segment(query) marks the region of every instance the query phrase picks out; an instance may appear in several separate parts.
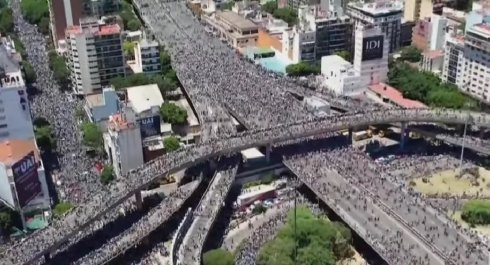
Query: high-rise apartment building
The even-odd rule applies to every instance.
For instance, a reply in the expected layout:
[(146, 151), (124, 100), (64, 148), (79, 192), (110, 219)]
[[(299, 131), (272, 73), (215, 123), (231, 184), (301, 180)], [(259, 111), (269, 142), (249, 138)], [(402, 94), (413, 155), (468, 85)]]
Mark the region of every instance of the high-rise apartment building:
[(380, 28), (389, 41), (389, 52), (391, 53), (399, 49), (401, 40), (400, 38), (401, 30), (401, 19), (403, 15), (403, 5), (399, 2), (384, 2), (362, 3), (357, 2), (355, 3), (348, 3), (347, 12), (353, 20), (355, 25), (375, 26)]
[(125, 61), (122, 47), (123, 41), (121, 34), (121, 27), (117, 24), (100, 24), (97, 20), (90, 18), (81, 20), (80, 26), (72, 26), (66, 29), (66, 37), (68, 66), (71, 71), (71, 75), (73, 91), (77, 94), (84, 95), (102, 92), (103, 87), (109, 85), (110, 79), (120, 76), (125, 76)]
[(150, 40), (145, 38), (135, 44), (134, 53), (137, 68), (138, 68), (136, 72), (141, 72), (147, 74), (157, 74), (161, 72), (160, 57), (160, 47), (158, 42)]
[(352, 47), (352, 24), (348, 16), (336, 16), (331, 12), (323, 10), (318, 4), (314, 6), (301, 6), (298, 10), (299, 23), (296, 30), (298, 34), (293, 34), (293, 46), (297, 46), (297, 51), (301, 53), (301, 59), (298, 61), (320, 61), (323, 56), (327, 56), (335, 53), (339, 51), (351, 51)]
[(389, 40), (379, 27), (358, 25), (355, 31), (354, 58), (354, 63), (353, 63), (355, 72), (360, 73), (360, 87), (364, 87), (386, 81), (388, 72), (388, 53), (390, 45)]
[(405, 21), (411, 21), (415, 22), (421, 19), (427, 18), (432, 16), (432, 14), (441, 14), (444, 4), (452, 1), (432, 0), (404, 0), (404, 15), (403, 17)]
[(59, 41), (64, 41), (65, 37), (65, 30), (71, 26), (78, 25), (80, 18), (88, 16), (95, 16), (97, 17), (118, 11), (121, 5), (121, 0), (51, 0), (50, 2), (51, 25), (54, 42), (57, 46)]
[(446, 27), (448, 22), (446, 18), (438, 15), (432, 15), (431, 17), (427, 17), (418, 21), (413, 29), (412, 36), (412, 45), (418, 49), (423, 51), (430, 50), (435, 50), (442, 49), (446, 33)]

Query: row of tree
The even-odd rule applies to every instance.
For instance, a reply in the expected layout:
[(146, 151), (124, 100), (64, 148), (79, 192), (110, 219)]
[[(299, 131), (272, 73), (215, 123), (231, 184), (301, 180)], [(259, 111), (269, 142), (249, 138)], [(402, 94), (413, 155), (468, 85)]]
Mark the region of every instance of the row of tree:
[(470, 200), (464, 204), (461, 215), (462, 219), (468, 223), (473, 226), (476, 225), (486, 225), (490, 224), (490, 201), (486, 200)]
[(37, 25), (41, 33), (45, 34), (49, 34), (49, 28), (50, 22), (48, 1), (44, 0), (21, 0), (21, 9), (22, 13), (25, 18), (29, 23)]
[(297, 10), (292, 8), (287, 7), (285, 8), (278, 8), (278, 4), (277, 1), (269, 1), (263, 5), (262, 9), (266, 12), (273, 15), (276, 18), (281, 19), (288, 23), (289, 27), (294, 25), (298, 22)]
[(404, 97), (420, 101), (432, 107), (436, 107), (460, 109), (473, 109), (477, 108), (477, 102), (464, 94), (454, 85), (442, 82), (439, 77), (429, 72), (420, 71), (404, 62), (395, 61), (390, 63), (390, 68), (388, 76), (389, 84), (398, 89), (402, 92)]
[(313, 75), (317, 75), (321, 73), (321, 69), (320, 65), (308, 63), (309, 62), (302, 62), (295, 64), (291, 64), (286, 67), (286, 71), (287, 75), (296, 77), (303, 76)]
[(68, 88), (70, 83), (70, 72), (66, 64), (66, 60), (55, 51), (53, 50), (48, 53), (49, 62), (49, 66), (52, 71), (53, 71), (54, 77), (57, 81), (61, 88)]
[(132, 5), (131, 0), (124, 0), (122, 3), (122, 7), (120, 12), (119, 14), (122, 20), (123, 20), (124, 28), (131, 31), (135, 31), (139, 30), (142, 26), (142, 25), (135, 13)]

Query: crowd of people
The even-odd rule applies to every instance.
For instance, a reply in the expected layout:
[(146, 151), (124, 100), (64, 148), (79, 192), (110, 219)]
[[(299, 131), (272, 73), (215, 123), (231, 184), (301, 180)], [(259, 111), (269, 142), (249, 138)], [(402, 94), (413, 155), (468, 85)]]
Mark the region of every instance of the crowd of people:
[[(60, 171), (57, 175), (61, 199), (81, 204), (63, 219), (54, 221), (50, 226), (33, 234), (7, 251), (0, 261), (3, 264), (19, 264), (38, 259), (47, 249), (66, 241), (78, 232), (80, 226), (97, 220), (107, 212), (158, 177), (175, 169), (181, 169), (197, 161), (201, 161), (222, 150), (225, 155), (235, 151), (234, 146), (247, 147), (272, 141), (281, 141), (307, 133), (311, 135), (322, 131), (335, 130), (357, 124), (367, 124), (376, 121), (388, 121), (385, 117), (409, 119), (440, 119), (444, 121), (461, 120), (465, 113), (456, 111), (436, 112), (425, 110), (388, 110), (363, 112), (361, 107), (345, 99), (327, 98), (334, 104), (345, 105), (358, 111), (343, 116), (322, 118), (312, 117), (289, 92), (307, 95), (314, 93), (294, 84), (286, 78), (268, 72), (254, 65), (244, 63), (243, 59), (218, 40), (207, 35), (183, 2), (166, 2), (137, 0), (141, 13), (157, 37), (165, 43), (172, 55), (175, 69), (192, 99), (200, 118), (207, 127), (203, 143), (159, 158), (136, 169), (108, 186), (102, 186), (95, 171), (94, 160), (87, 157), (82, 146), (75, 111), (80, 108), (80, 103), (67, 97), (57, 85), (50, 69), (45, 39), (35, 25), (30, 25), (22, 17), (18, 1), (11, 1), (15, 19), (15, 26), (37, 75), (36, 87), (42, 92), (32, 99), (33, 116), (46, 118), (52, 125), (58, 142), (56, 151), (59, 155)], [(252, 130), (244, 133), (236, 134), (228, 110)], [(488, 124), (490, 119), (486, 114), (471, 114), (473, 123)], [(96, 252), (95, 257), (104, 255)]]
[(218, 169), (207, 191), (202, 198), (201, 201), (194, 211), (192, 223), (186, 234), (178, 252), (178, 259), (176, 265), (184, 265), (201, 264), (201, 257), (203, 246), (207, 237), (207, 235), (223, 205), (222, 205), (230, 189), (235, 177), (238, 167), (238, 159), (235, 158), (228, 161), (223, 161), (224, 165), (220, 165), (221, 169)]
[[(401, 164), (397, 163), (394, 167), (387, 165), (381, 166), (377, 164), (364, 153), (350, 147), (327, 152), (323, 151), (312, 152), (305, 155), (289, 157), (286, 164), (327, 203), (331, 202), (330, 206), (336, 210), (350, 226), (356, 230), (359, 235), (363, 235), (380, 254), (385, 259), (393, 264), (488, 264), (488, 257), (481, 241), (475, 234), (463, 228), (448, 218), (446, 214), (426, 201), (424, 197), (406, 185), (406, 176), (417, 174), (418, 167), (404, 167), (403, 170), (398, 170)], [(451, 163), (443, 164), (433, 163), (432, 170), (439, 170), (443, 167), (454, 165)], [(398, 172), (404, 172), (405, 177), (394, 175)], [(424, 172), (430, 172), (431, 167), (426, 167)]]
[(199, 182), (196, 181), (179, 187), (177, 191), (171, 193), (158, 205), (152, 209), (144, 216), (130, 227), (115, 237), (112, 238), (101, 247), (96, 249), (75, 262), (72, 264), (103, 264), (111, 260), (128, 249), (137, 244), (150, 233), (171, 217), (174, 213), (180, 209), (182, 205), (193, 192), (196, 188)]

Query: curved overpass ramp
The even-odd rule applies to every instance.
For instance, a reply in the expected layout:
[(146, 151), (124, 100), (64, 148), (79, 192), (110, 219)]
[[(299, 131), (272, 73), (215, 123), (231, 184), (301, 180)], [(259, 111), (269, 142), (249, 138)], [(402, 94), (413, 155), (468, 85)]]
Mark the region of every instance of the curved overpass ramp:
[(65, 219), (55, 222), (50, 226), (33, 234), (4, 253), (0, 260), (0, 264), (8, 265), (27, 264), (42, 257), (46, 253), (58, 247), (76, 233), (101, 217), (105, 213), (147, 186), (158, 178), (186, 168), (216, 156), (225, 155), (253, 147), (279, 143), (286, 141), (359, 126), (400, 122), (431, 122), (461, 124), (466, 123), (483, 127), (490, 127), (490, 114), (438, 109), (389, 109), (373, 110), (368, 113), (363, 112), (351, 113), (282, 125), (268, 129), (249, 131), (218, 141), (201, 144), (169, 154), (163, 156), (134, 170), (106, 188), (94, 194), (91, 201), (78, 207), (69, 215)]

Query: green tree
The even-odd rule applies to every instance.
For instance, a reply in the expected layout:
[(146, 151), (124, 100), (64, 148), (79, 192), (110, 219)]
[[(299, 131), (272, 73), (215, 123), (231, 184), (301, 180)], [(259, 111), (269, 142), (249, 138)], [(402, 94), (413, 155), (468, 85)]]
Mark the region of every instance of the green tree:
[(68, 202), (60, 202), (55, 206), (53, 210), (56, 216), (62, 216), (67, 212), (73, 208), (73, 205)]
[(227, 10), (232, 10), (233, 6), (235, 5), (235, 1), (229, 1), (227, 2), (222, 5), (222, 9)]
[(50, 123), (43, 117), (38, 117), (33, 120), (33, 125), (37, 128), (41, 127), (50, 126)]
[(165, 97), (166, 94), (177, 89), (177, 84), (176, 82), (164, 77), (160, 76), (156, 76), (154, 77), (153, 78), (153, 82), (157, 84), (160, 90), (161, 94)]
[(54, 149), (56, 145), (51, 128), (48, 126), (43, 126), (41, 127), (36, 127), (35, 130), (36, 143), (40, 148), (41, 150), (45, 151)]
[(164, 75), (165, 74), (172, 69), (171, 64), (171, 57), (167, 50), (166, 50), (162, 47), (160, 51), (160, 57), (161, 71)]
[(180, 144), (179, 140), (175, 137), (174, 136), (170, 136), (164, 139), (164, 146), (166, 151), (168, 152), (172, 152), (179, 149), (180, 148)]
[(123, 49), (126, 59), (130, 58), (134, 58), (134, 49), (136, 45), (135, 42), (129, 41), (124, 41), (123, 45)]
[(186, 110), (180, 107), (173, 103), (163, 103), (160, 110), (161, 116), (164, 121), (173, 125), (181, 125), (186, 123), (187, 121), (187, 114)]
[(276, 18), (281, 19), (288, 23), (289, 26), (292, 26), (296, 24), (297, 22), (298, 17), (297, 16), (297, 10), (290, 8), (278, 8), (273, 12), (273, 16)]
[(174, 82), (176, 83), (178, 82), (178, 78), (176, 72), (172, 69), (171, 69), (167, 71), (164, 76), (166, 78), (164, 79), (169, 79), (169, 80)]
[(2, 9), (9, 6), (8, 5), (8, 4), (7, 0), (0, 0), (0, 9)]
[(314, 74), (315, 75), (320, 73), (321, 71), (320, 67), (304, 62), (300, 62), (300, 63), (288, 65), (286, 68), (286, 73), (290, 76), (306, 76)]
[(103, 170), (102, 171), (100, 175), (100, 179), (103, 184), (106, 185), (110, 183), (114, 178), (114, 173), (113, 166), (111, 165), (105, 165)]
[(34, 83), (36, 80), (36, 74), (31, 64), (27, 61), (22, 61), (22, 67), (25, 77), (27, 83)]
[(416, 48), (412, 46), (409, 46), (402, 48), (400, 55), (399, 60), (403, 61), (414, 62), (419, 62), (422, 58), (422, 56), (421, 51)]
[(13, 18), (12, 10), (8, 8), (1, 8), (0, 11), (0, 33), (9, 33), (13, 32), (14, 25)]
[(8, 236), (10, 228), (11, 228), (13, 223), (10, 211), (6, 210), (2, 210), (1, 212), (0, 210), (0, 227), (4, 233), (5, 234)]
[(116, 90), (117, 90), (129, 87), (146, 85), (154, 83), (153, 82), (153, 80), (145, 74), (143, 73), (139, 73), (131, 75), (130, 75), (126, 77), (117, 77), (110, 80), (111, 85), (113, 85)]
[(33, 24), (37, 24), (41, 22), (42, 18), (48, 18), (48, 22), (49, 20), (49, 11), (48, 2), (45, 0), (22, 0), (21, 3), (21, 10), (23, 15), (29, 23)]
[(128, 22), (127, 25), (128, 30), (132, 31), (136, 31), (140, 29), (142, 25), (140, 21), (136, 18), (134, 18)]
[(235, 263), (233, 255), (230, 252), (223, 249), (215, 249), (207, 252), (203, 254), (203, 264), (206, 265), (234, 265)]
[(38, 24), (39, 31), (43, 34), (45, 35), (49, 34), (50, 30), (50, 21), (49, 17), (42, 17)]
[(103, 148), (103, 137), (102, 132), (98, 126), (96, 124), (88, 122), (84, 122), (81, 126), (83, 134), (83, 143), (87, 146), (97, 150), (97, 151), (101, 151)]
[(351, 62), (352, 60), (352, 56), (351, 52), (343, 50), (341, 51), (339, 51), (335, 53), (337, 55), (341, 57), (345, 60)]
[(472, 225), (483, 225), (490, 224), (490, 201), (486, 200), (470, 200), (463, 205), (463, 207), (461, 216), (463, 220)]
[(269, 1), (262, 5), (262, 10), (270, 14), (274, 14), (275, 10), (279, 9), (276, 1)]
[(67, 67), (65, 60), (54, 51), (51, 51), (48, 53), (50, 69), (53, 71), (55, 79), (59, 82), (62, 87), (68, 85), (70, 82), (69, 75), (70, 77), (70, 72)]

